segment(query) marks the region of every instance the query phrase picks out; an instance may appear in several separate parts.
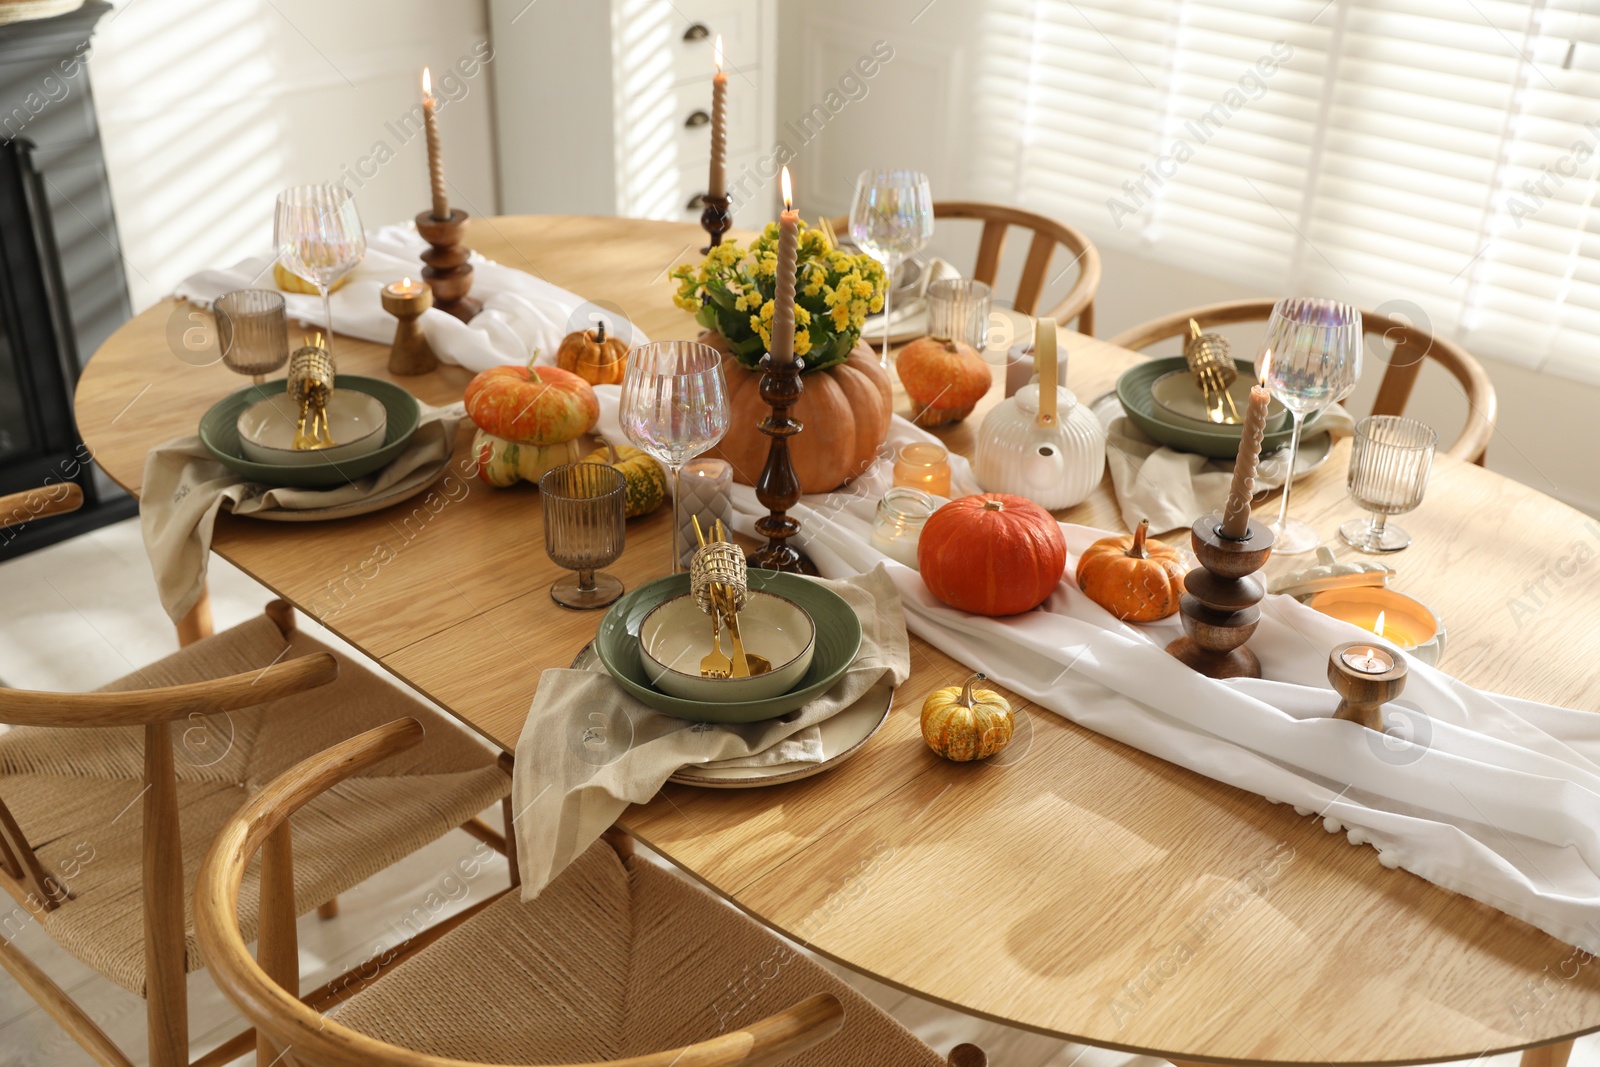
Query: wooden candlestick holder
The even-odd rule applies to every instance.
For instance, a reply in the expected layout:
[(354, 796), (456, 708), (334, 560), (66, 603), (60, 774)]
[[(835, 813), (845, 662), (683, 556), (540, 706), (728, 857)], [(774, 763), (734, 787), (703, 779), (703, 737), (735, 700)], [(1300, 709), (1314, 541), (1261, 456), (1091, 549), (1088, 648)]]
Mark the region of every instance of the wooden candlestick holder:
[(1167, 651), (1196, 671), (1212, 678), (1261, 677), (1260, 663), (1254, 653), (1244, 646), (1257, 627), (1260, 616), (1259, 602), (1265, 594), (1265, 583), (1256, 575), (1270, 554), (1275, 538), (1268, 527), (1251, 518), (1244, 538), (1235, 540), (1220, 534), (1221, 515), (1211, 514), (1196, 520), (1191, 531), (1191, 543), (1200, 565), (1185, 576), (1185, 594), (1179, 603), (1185, 635), (1168, 645)]
[(701, 197), (704, 208), (700, 221), (710, 238), (710, 244), (701, 250), (702, 254), (708, 253), (711, 249), (720, 245), (723, 233), (731, 228), (732, 220), (729, 197), (706, 194)]
[(757, 520), (755, 526), (758, 533), (768, 538), (768, 544), (750, 554), (747, 561), (749, 566), (769, 570), (810, 575), (819, 574), (813, 562), (786, 540), (799, 532), (800, 523), (786, 512), (801, 496), (801, 488), (788, 451), (788, 438), (801, 431), (804, 425), (789, 418), (789, 411), (801, 396), (804, 386), (800, 376), (805, 362), (798, 358), (775, 364), (770, 353), (761, 359), (762, 375), (758, 384), (762, 399), (771, 406), (771, 414), (760, 422), (759, 429), (771, 439), (768, 457), (755, 488), (758, 501), (769, 510), (769, 514)]
[[(1355, 722), (1383, 734), (1382, 705), (1399, 697), (1405, 686), (1408, 669), (1403, 656), (1391, 649), (1372, 641), (1357, 641), (1334, 647), (1329, 658), (1328, 679), (1342, 699), (1333, 718)], [(1368, 658), (1362, 654), (1370, 651), (1379, 665), (1385, 659), (1391, 662), (1387, 669), (1377, 672), (1361, 669), (1344, 660), (1345, 654), (1353, 651), (1357, 654), (1358, 662)]]
[(421, 275), (431, 289), (436, 307), (467, 323), (482, 309), (482, 301), (469, 296), (474, 270), (469, 261), (470, 249), (461, 242), (470, 215), (459, 209), (452, 209), (450, 219), (437, 219), (427, 210), (414, 217), (417, 230), (431, 247), (420, 256), (425, 265)]
[(414, 295), (398, 294), (386, 285), (380, 292), (382, 306), (387, 312), (396, 317), (398, 321), (389, 356), (388, 371), (399, 376), (413, 376), (430, 372), (438, 366), (438, 360), (417, 320), (427, 309), (433, 306), (432, 289), (423, 284)]

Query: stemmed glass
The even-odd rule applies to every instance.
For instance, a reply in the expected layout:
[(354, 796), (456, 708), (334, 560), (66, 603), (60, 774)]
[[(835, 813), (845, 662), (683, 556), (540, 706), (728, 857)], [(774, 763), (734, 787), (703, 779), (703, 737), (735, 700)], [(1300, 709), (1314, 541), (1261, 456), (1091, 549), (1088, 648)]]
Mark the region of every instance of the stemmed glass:
[(1275, 304), (1255, 366), (1258, 380), (1291, 412), (1292, 430), (1288, 456), (1289, 474), (1284, 483), (1278, 520), (1271, 527), (1275, 539), (1273, 549), (1276, 554), (1296, 554), (1311, 551), (1321, 542), (1315, 527), (1303, 521), (1287, 517), (1293, 481), (1293, 466), (1306, 416), (1340, 401), (1354, 389), (1360, 373), (1363, 347), (1361, 311), (1349, 304), (1318, 298), (1285, 298)]
[(857, 177), (855, 197), (850, 214), (850, 234), (859, 248), (885, 264), (887, 279), (883, 311), (884, 333), (881, 363), (887, 367), (890, 333), (891, 298), (896, 268), (908, 257), (920, 251), (932, 237), (934, 226), (933, 206), (929, 181), (924, 173), (906, 170), (865, 170)]
[(314, 286), (322, 296), (331, 353), (333, 326), (331, 312), (330, 292), (333, 285), (356, 268), (366, 253), (366, 241), (359, 213), (352, 193), (340, 184), (324, 183), (291, 187), (278, 195), (275, 219), (275, 244), (278, 260), (289, 271)]
[(557, 581), (550, 589), (551, 598), (564, 606), (582, 610), (605, 607), (620, 597), (624, 590), (621, 580), (600, 570), (621, 556), (625, 543), (625, 477), (616, 469), (603, 464), (579, 462), (556, 467), (542, 476), (539, 485), (547, 553), (555, 564), (576, 572)]
[(1386, 523), (1389, 516), (1413, 511), (1423, 499), (1437, 441), (1437, 433), (1424, 422), (1398, 415), (1374, 415), (1363, 419), (1356, 425), (1347, 485), (1350, 498), (1373, 514), (1370, 520), (1357, 519), (1344, 522), (1338, 530), (1344, 542), (1368, 554), (1400, 551), (1411, 544), (1411, 536), (1399, 526)]
[(671, 569), (675, 572), (681, 568), (681, 495), (678, 476), (684, 463), (706, 451), (723, 438), (729, 424), (729, 401), (720, 352), (708, 345), (685, 341), (665, 341), (641, 345), (629, 353), (621, 389), (619, 413), (622, 429), (629, 441), (661, 462), (672, 473), (674, 506)]

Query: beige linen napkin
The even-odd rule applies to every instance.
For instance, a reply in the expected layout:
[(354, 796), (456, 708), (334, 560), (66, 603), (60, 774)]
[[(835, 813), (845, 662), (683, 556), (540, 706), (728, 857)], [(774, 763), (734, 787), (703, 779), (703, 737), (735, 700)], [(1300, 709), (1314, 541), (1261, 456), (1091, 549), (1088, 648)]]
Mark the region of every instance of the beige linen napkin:
[(407, 449), (375, 474), (328, 490), (273, 488), (247, 481), (215, 459), (196, 436), (180, 438), (153, 449), (147, 457), (140, 499), (141, 530), (164, 608), (175, 622), (191, 610), (204, 588), (216, 515), (226, 503), (234, 514), (247, 515), (273, 510), (313, 510), (345, 505), (382, 493), (425, 484), (440, 475), (440, 463), (452, 454), (464, 410), (460, 403), (437, 409), (423, 403), (420, 426)]
[[(1158, 533), (1190, 527), (1197, 516), (1222, 509), (1231, 484), (1234, 459), (1214, 459), (1161, 446), (1136, 427), (1113, 402), (1095, 406), (1107, 434), (1107, 458), (1122, 518), (1128, 529), (1136, 528), (1141, 519), (1149, 519), (1152, 530)], [(1284, 483), (1289, 451), (1285, 448), (1264, 458), (1258, 470), (1257, 491), (1276, 489)], [(1330, 432), (1336, 439), (1353, 433), (1354, 420), (1340, 404), (1326, 410), (1315, 426), (1315, 433)]]
[(739, 725), (696, 723), (663, 715), (628, 697), (605, 673), (559, 669), (544, 670), (516, 751), (513, 790), (516, 842), (525, 899), (531, 899), (604, 832), (631, 803), (647, 803), (680, 767), (723, 761), (743, 761), (768, 752), (853, 704), (883, 678), (898, 686), (910, 675), (909, 648), (898, 590), (882, 566), (864, 574), (822, 583), (845, 599), (860, 618), (863, 633), (860, 654), (830, 692), (786, 718)]

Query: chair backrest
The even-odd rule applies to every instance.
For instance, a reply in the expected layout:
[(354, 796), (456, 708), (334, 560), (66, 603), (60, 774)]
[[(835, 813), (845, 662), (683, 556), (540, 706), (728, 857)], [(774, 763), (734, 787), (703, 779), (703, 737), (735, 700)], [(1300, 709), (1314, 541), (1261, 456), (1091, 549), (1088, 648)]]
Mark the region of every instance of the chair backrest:
[(34, 519), (74, 511), (82, 506), (84, 499), (81, 487), (77, 483), (65, 482), (37, 489), (0, 496), (0, 529), (21, 525)]
[[(1467, 404), (1467, 417), (1459, 437), (1446, 451), (1456, 458), (1482, 464), (1497, 419), (1497, 401), (1494, 387), (1483, 367), (1460, 345), (1399, 319), (1363, 309), (1363, 331), (1368, 335), (1380, 335), (1393, 346), (1373, 407), (1373, 414), (1403, 414), (1425, 359), (1434, 359), (1458, 381)], [(1110, 339), (1108, 343), (1136, 351), (1170, 338), (1188, 335), (1191, 318), (1203, 329), (1242, 322), (1268, 320), (1277, 301), (1270, 299), (1254, 299), (1213, 304), (1173, 313), (1136, 326)]]
[[(195, 929), (209, 972), (223, 992), (257, 1028), (280, 1048), (292, 1048), (295, 1061), (309, 1067), (472, 1067), (476, 1065), (394, 1046), (342, 1026), (307, 1005), (271, 975), (251, 956), (237, 924), (237, 904), (244, 871), (258, 852), (263, 856), (260, 876), (263, 887), (279, 883), (290, 860), (286, 849), (268, 846), (287, 829), (289, 816), (336, 784), (423, 740), (423, 727), (416, 719), (397, 720), (346, 740), (282, 773), (242, 806), (219, 831), (200, 870), (195, 895)], [(777, 1064), (837, 1033), (843, 1024), (844, 1007), (832, 994), (815, 995), (759, 1022), (696, 1044), (625, 1060), (628, 1067), (754, 1067)], [(264, 955), (293, 957), (281, 945), (268, 947), (268, 901), (263, 897), (261, 950)], [(283, 919), (280, 936), (293, 938), (293, 911)]]
[[(1078, 265), (1078, 279), (1055, 307), (1043, 313), (1065, 327), (1075, 319), (1077, 332), (1092, 336), (1094, 327), (1094, 300), (1103, 274), (1099, 252), (1087, 236), (1076, 228), (1033, 212), (997, 204), (963, 201), (941, 201), (933, 203), (935, 219), (969, 219), (983, 222), (976, 263), (969, 277), (993, 286), (998, 276), (1009, 230), (1013, 225), (1033, 233), (1012, 306), (1025, 315), (1035, 315), (1042, 292), (1055, 278), (1049, 272), (1058, 243), (1073, 256), (1056, 274), (1060, 275)], [(830, 221), (838, 236), (849, 234), (849, 216), (841, 216)]]

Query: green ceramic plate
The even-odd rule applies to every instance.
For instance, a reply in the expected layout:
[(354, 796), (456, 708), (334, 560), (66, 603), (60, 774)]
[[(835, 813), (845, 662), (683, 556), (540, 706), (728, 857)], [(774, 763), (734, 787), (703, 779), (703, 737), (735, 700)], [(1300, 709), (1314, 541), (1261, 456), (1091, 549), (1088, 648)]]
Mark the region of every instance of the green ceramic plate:
[(287, 388), (283, 379), (269, 381), (237, 391), (215, 404), (201, 419), (198, 432), (204, 446), (224, 465), (247, 479), (266, 485), (316, 489), (338, 487), (376, 472), (397, 457), (409, 443), (420, 422), (420, 408), (415, 398), (402, 388), (386, 381), (353, 375), (339, 375), (336, 388), (359, 391), (375, 397), (384, 404), (387, 414), (387, 427), (384, 444), (371, 454), (343, 462), (289, 466), (247, 460), (239, 444), (237, 421), (241, 411), (257, 401)]
[(793, 690), (770, 699), (735, 703), (708, 703), (678, 698), (653, 689), (643, 669), (638, 641), (639, 627), (646, 615), (661, 602), (689, 592), (689, 574), (682, 573), (659, 579), (630, 592), (609, 608), (600, 624), (594, 645), (603, 665), (623, 689), (639, 701), (667, 715), (693, 721), (725, 723), (745, 723), (780, 717), (796, 710), (831, 689), (858, 654), (862, 637), (860, 621), (847, 602), (829, 589), (804, 577), (752, 570), (748, 574), (749, 587), (785, 597), (805, 608), (816, 623), (817, 645), (812, 664)]
[[(1241, 431), (1239, 426), (1211, 429), (1165, 411), (1152, 397), (1152, 387), (1156, 380), (1175, 370), (1187, 369), (1185, 360), (1181, 356), (1149, 360), (1125, 371), (1117, 381), (1116, 394), (1127, 416), (1139, 429), (1158, 442), (1182, 451), (1225, 459), (1237, 456)], [(1275, 451), (1289, 444), (1292, 427), (1285, 423), (1279, 429), (1266, 433), (1263, 443), (1263, 452)], [(1310, 432), (1320, 418), (1320, 412), (1307, 417), (1301, 436)]]

